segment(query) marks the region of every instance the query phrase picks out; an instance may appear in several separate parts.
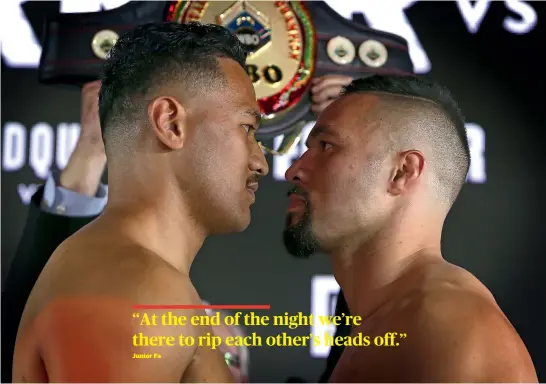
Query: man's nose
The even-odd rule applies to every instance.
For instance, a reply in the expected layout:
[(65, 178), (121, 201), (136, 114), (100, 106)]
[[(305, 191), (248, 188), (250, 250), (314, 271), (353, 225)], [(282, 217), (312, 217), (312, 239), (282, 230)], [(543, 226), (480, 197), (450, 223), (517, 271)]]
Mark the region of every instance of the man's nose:
[(303, 172), (303, 170), (301, 166), (301, 158), (293, 162), (293, 164), (289, 167), (285, 173), (285, 178), (289, 181), (297, 184), (299, 182), (303, 181), (304, 177)]
[(254, 149), (250, 158), (250, 162), (249, 166), (250, 170), (262, 176), (266, 176), (269, 172), (269, 166), (263, 152), (258, 144), (256, 144)]

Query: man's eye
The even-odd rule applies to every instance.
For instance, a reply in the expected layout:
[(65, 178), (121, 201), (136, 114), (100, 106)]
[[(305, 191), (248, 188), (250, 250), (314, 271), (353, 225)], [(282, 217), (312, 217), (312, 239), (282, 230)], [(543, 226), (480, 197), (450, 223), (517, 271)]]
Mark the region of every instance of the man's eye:
[(320, 141), (320, 145), (323, 150), (326, 150), (333, 147), (332, 146), (331, 144), (324, 141)]
[(245, 130), (246, 130), (248, 134), (249, 133), (253, 132), (255, 129), (255, 127), (251, 125), (243, 124), (245, 125), (242, 125)]

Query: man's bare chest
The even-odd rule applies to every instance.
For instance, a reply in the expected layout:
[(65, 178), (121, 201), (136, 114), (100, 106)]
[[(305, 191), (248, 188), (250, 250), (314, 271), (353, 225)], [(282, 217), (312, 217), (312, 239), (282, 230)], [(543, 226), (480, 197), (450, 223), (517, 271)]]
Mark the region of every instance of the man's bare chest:
[[(399, 313), (390, 307), (378, 312), (372, 317), (363, 321), (359, 327), (353, 327), (350, 334), (343, 340), (344, 350), (330, 378), (330, 382), (377, 382), (384, 376), (385, 370), (396, 369), (396, 367), (388, 366), (387, 362), (395, 358), (397, 348), (401, 345), (408, 336), (406, 330), (399, 324), (403, 323), (398, 317)], [(358, 343), (358, 340), (364, 340), (364, 343)]]

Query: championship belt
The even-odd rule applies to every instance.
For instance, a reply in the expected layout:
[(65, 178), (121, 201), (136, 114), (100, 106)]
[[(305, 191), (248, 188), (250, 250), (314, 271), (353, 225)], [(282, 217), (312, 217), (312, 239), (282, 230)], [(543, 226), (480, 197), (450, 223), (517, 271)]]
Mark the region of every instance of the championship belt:
[(246, 69), (254, 86), (262, 115), (262, 122), (258, 131), (260, 138), (270, 138), (286, 132), (308, 114), (310, 106), (309, 100), (306, 93), (315, 69), (316, 45), (315, 30), (304, 1), (178, 1), (172, 6), (168, 16), (169, 20), (183, 23), (193, 21), (218, 24), (225, 27), (237, 36), (248, 52)]
[(97, 80), (104, 61), (109, 51), (120, 36), (139, 25), (151, 22), (159, 22), (166, 19), (166, 2), (157, 2), (137, 1), (128, 3), (116, 9), (100, 12), (59, 14), (45, 23), (45, 31), (39, 70), (39, 79), (42, 83), (51, 84), (64, 83), (62, 84), (82, 85), (87, 82)]
[(317, 40), (316, 76), (336, 73), (358, 78), (378, 74), (392, 74), (409, 75), (413, 74), (413, 65), (409, 55), (409, 48), (406, 40), (400, 36), (369, 28), (363, 23), (347, 19), (338, 14), (322, 1), (314, 1), (306, 3), (314, 24)]
[[(307, 42), (315, 45), (314, 69), (313, 76), (320, 76), (331, 74), (338, 74), (350, 76), (354, 78), (360, 78), (377, 74), (392, 74), (409, 75), (413, 74), (413, 65), (410, 57), (407, 41), (400, 36), (368, 28), (365, 23), (349, 20), (340, 15), (322, 1), (306, 1), (305, 5), (311, 20), (314, 31), (314, 42)], [(257, 133), (259, 139), (268, 144), (263, 147), (270, 154), (283, 154), (289, 151), (297, 142), (305, 125), (316, 120), (317, 116), (310, 111), (311, 103), (311, 97), (307, 94), (300, 99), (301, 109), (308, 111), (300, 120), (293, 124), (277, 123), (278, 129), (271, 129), (266, 125), (262, 131), (261, 126)], [(270, 137), (283, 133), (283, 139), (279, 147), (273, 149), (273, 141)]]
[[(246, 70), (255, 88), (263, 119), (256, 137), (265, 143), (264, 150), (274, 154), (285, 153), (296, 143), (304, 126), (317, 118), (310, 110), (311, 104), (309, 89), (311, 77), (329, 74), (344, 74), (355, 78), (378, 74), (412, 74), (413, 68), (406, 41), (399, 36), (371, 29), (360, 23), (346, 19), (338, 14), (322, 1), (274, 1), (240, 0), (236, 1), (197, 1), (131, 2), (114, 10), (79, 14), (62, 14), (47, 23), (39, 74), (41, 82), (79, 84), (97, 79), (103, 62), (118, 36), (140, 24), (165, 20), (183, 23), (195, 21), (222, 25), (236, 35), (246, 48), (248, 53)], [(283, 143), (275, 150), (271, 149), (272, 137), (284, 135)]]
[[(220, 24), (236, 35), (248, 51), (247, 72), (254, 85), (263, 118), (256, 137), (267, 144), (262, 146), (268, 152), (274, 154), (286, 153), (297, 141), (304, 126), (309, 122), (316, 120), (316, 116), (310, 111), (311, 103), (309, 88), (311, 77), (329, 74), (342, 74), (357, 78), (380, 73), (412, 74), (413, 67), (408, 51), (407, 42), (399, 36), (370, 29), (363, 24), (348, 20), (338, 14), (322, 1), (266, 1), (241, 0), (232, 2), (218, 1), (174, 1), (169, 9), (168, 20), (183, 23), (193, 21)], [(272, 137), (284, 135), (282, 145), (275, 150), (271, 149)]]

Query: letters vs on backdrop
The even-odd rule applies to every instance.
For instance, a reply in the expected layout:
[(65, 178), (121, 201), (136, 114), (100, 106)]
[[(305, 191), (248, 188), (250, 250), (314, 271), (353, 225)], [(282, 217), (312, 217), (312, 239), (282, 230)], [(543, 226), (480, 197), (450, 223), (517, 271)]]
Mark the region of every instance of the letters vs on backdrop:
[[(16, 172), (29, 164), (37, 178), (44, 180), (52, 166), (62, 169), (65, 167), (79, 135), (80, 125), (75, 122), (60, 123), (55, 127), (46, 122), (40, 122), (31, 127), (25, 127), (21, 122), (6, 122), (2, 131), (2, 170), (8, 172)], [(417, 0), (397, 0), (366, 2), (362, 1), (357, 2), (326, 0), (330, 7), (344, 17), (351, 18), (353, 13), (362, 13), (370, 27), (399, 35), (407, 39), (410, 49), (410, 54), (416, 73), (424, 74), (430, 71), (433, 64), (419, 41), (419, 37), (405, 14), (405, 10), (413, 6)], [(17, 68), (38, 68), (41, 49), (20, 6), (22, 0), (3, 0), (0, 4), (0, 34), (2, 58), (7, 66)], [(311, 313), (315, 316), (333, 314), (339, 288), (333, 276), (322, 275), (313, 277), (311, 285)], [(471, 151), (471, 165), (467, 183), (486, 183), (485, 132), (478, 123), (468, 123), (467, 128)], [(508, 32), (514, 34), (526, 34), (533, 30), (537, 22), (537, 14), (531, 5), (518, 0), (505, 0), (504, 5), (515, 16), (507, 16), (503, 21), (503, 28)], [(456, 2), (462, 22), (470, 35), (478, 32), (481, 24), (488, 11), (492, 0), (479, 0), (472, 3), (468, 0), (457, 0)], [(90, 12), (113, 9), (125, 4), (128, 0), (61, 0), (61, 13)], [(286, 170), (296, 158), (302, 155), (305, 149), (304, 142), (315, 122), (311, 122), (305, 128), (298, 144), (288, 154), (272, 158), (272, 176), (275, 180), (283, 181)], [(36, 184), (19, 184), (17, 188), (22, 202), (27, 205), (37, 188)], [(330, 349), (326, 346), (311, 347), (310, 352), (313, 357), (326, 357)], [(315, 325), (311, 331), (315, 334), (333, 333), (333, 327)], [(275, 146), (280, 145), (283, 137), (276, 137)]]

